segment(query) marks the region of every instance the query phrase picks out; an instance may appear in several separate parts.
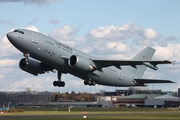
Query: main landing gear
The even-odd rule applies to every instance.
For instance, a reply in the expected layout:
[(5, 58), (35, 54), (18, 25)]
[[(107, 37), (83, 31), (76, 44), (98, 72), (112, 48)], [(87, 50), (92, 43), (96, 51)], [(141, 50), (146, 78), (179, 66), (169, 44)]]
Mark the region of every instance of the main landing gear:
[(84, 80), (84, 85), (95, 86), (96, 85), (95, 81), (91, 80)]
[(57, 78), (58, 76), (58, 81), (54, 81), (53, 84), (56, 88), (56, 86), (60, 87), (64, 87), (65, 86), (65, 82), (63, 81), (61, 81), (61, 77), (62, 73), (61, 71), (58, 71)]

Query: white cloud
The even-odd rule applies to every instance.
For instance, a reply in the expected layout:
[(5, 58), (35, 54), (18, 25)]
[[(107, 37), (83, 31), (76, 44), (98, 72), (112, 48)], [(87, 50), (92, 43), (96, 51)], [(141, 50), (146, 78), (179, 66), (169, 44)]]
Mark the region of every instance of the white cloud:
[(129, 49), (128, 45), (123, 43), (117, 42), (109, 42), (107, 45), (107, 47), (110, 51), (111, 49), (113, 53), (118, 53), (116, 52), (123, 53), (124, 53), (130, 50), (127, 49)]
[(14, 22), (13, 21), (5, 20), (0, 20), (0, 24), (5, 24), (10, 25), (14, 25)]
[(133, 37), (137, 36), (139, 32), (141, 32), (142, 29), (138, 26), (136, 26), (132, 23), (131, 22), (126, 24), (125, 24), (121, 26), (109, 26), (103, 27), (105, 26), (99, 27), (96, 29), (92, 30), (89, 32), (89, 36), (96, 40), (96, 39), (107, 40), (109, 41), (110, 40), (112, 41), (123, 40)]
[(151, 40), (159, 38), (158, 37), (158, 33), (154, 30), (150, 28), (148, 30), (147, 28), (144, 32), (144, 35), (147, 40)]
[(58, 19), (52, 19), (50, 20), (49, 21), (49, 22), (56, 25), (57, 24), (60, 22)]
[(0, 0), (0, 2), (12, 2), (17, 3), (18, 2), (22, 2), (26, 4), (35, 4), (42, 5), (47, 4), (53, 2), (64, 1), (62, 0)]
[[(9, 70), (9, 74), (11, 74), (11, 75), (9, 78), (8, 76), (0, 78), (1, 84), (0, 86), (2, 91), (3, 88), (3, 91), (22, 91), (26, 88), (29, 87), (32, 89), (30, 90), (46, 91), (44, 90), (51, 91), (52, 91), (53, 87), (52, 82), (53, 82), (52, 78), (46, 75), (45, 77), (43, 76), (37, 76), (39, 77), (30, 75), (29, 74), (24, 72), (25, 71), (21, 71), (21, 70), (16, 68), (16, 71), (15, 68), (12, 74)], [(14, 77), (15, 75), (17, 77)], [(8, 75), (7, 73), (6, 75)], [(12, 75), (13, 77), (11, 77)], [(8, 81), (7, 79), (8, 77)]]
[(180, 53), (179, 55), (180, 48), (180, 44), (168, 44), (166, 47), (156, 46), (153, 47), (157, 50), (156, 51), (155, 57), (158, 59), (168, 59), (173, 60), (180, 61)]
[[(74, 36), (76, 35), (77, 30), (76, 28), (72, 28), (69, 26), (65, 26), (61, 28), (57, 29), (53, 31), (49, 34), (50, 36), (63, 42), (69, 45), (79, 49), (89, 54), (100, 55), (100, 54), (105, 56), (111, 54), (110, 56), (115, 56), (112, 58), (130, 58), (135, 55), (132, 53), (136, 50), (136, 53), (141, 50), (144, 46), (148, 45), (149, 46), (159, 46), (159, 50), (160, 49), (165, 48), (167, 47), (157, 45), (159, 44), (157, 42), (159, 37), (161, 42), (162, 39), (166, 40), (164, 39), (168, 38), (169, 40), (169, 37), (164, 37), (151, 28), (146, 29), (144, 30), (140, 27), (135, 25), (132, 23), (128, 23), (121, 26), (115, 26), (99, 27), (96, 29), (90, 31), (85, 37), (77, 38), (75, 40)], [(174, 49), (173, 54), (177, 53), (178, 45), (174, 47), (173, 47), (174, 46), (167, 43), (166, 45), (168, 45), (168, 49), (172, 50)], [(170, 55), (172, 56), (171, 52), (166, 51), (169, 53), (167, 54), (163, 54), (159, 55), (162, 59), (162, 55), (165, 56)], [(173, 35), (170, 37), (174, 39)], [(122, 35), (118, 35), (119, 32)], [(121, 41), (123, 40), (121, 39), (125, 40), (127, 41)], [(170, 46), (173, 48), (171, 49)], [(116, 33), (118, 34), (113, 34)], [(158, 54), (157, 52), (156, 55)], [(117, 57), (120, 56), (122, 57)]]
[(0, 38), (0, 47), (1, 45), (0, 50), (0, 57), (1, 59), (8, 56), (14, 56), (18, 54), (19, 53), (17, 49), (15, 49), (9, 41), (5, 35), (4, 37)]
[(88, 40), (95, 41), (101, 41), (105, 42), (110, 41), (115, 41), (113, 42), (121, 41), (127, 44), (136, 44), (136, 46), (140, 46), (144, 45), (148, 46), (149, 45), (153, 46), (157, 44), (161, 46), (166, 46), (169, 39), (170, 40), (176, 40), (178, 39), (173, 36), (165, 37), (160, 34), (156, 31), (151, 28), (144, 29), (139, 26), (135, 25), (134, 23), (130, 22), (131, 23), (127, 23), (120, 26), (112, 26), (114, 25), (108, 26), (102, 26), (90, 31), (87, 35)]
[(3, 59), (1, 60), (0, 61), (0, 67), (12, 67), (17, 65), (19, 61), (10, 59)]
[(24, 28), (30, 30), (34, 31), (39, 32), (38, 28), (34, 27), (36, 26), (30, 25), (32, 26), (28, 26), (27, 28)]
[(72, 40), (72, 37), (76, 35), (77, 29), (76, 28), (72, 28), (69, 26), (64, 26), (64, 27), (54, 30), (49, 34), (50, 36), (58, 40), (64, 41), (68, 40)]
[(39, 18), (35, 18), (30, 22), (27, 24), (31, 25), (36, 24), (39, 20)]

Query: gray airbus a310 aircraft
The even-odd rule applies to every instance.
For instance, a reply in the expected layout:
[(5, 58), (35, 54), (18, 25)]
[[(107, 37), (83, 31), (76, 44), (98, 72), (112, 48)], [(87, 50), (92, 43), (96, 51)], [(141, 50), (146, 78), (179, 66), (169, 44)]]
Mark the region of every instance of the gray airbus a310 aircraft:
[[(19, 50), (22, 52), (25, 58), (22, 58), (19, 63), (19, 67), (23, 70), (34, 75), (42, 74), (46, 72), (51, 71), (57, 70), (57, 76), (58, 80), (53, 82), (54, 86), (64, 87), (66, 82), (61, 81), (61, 77), (62, 73), (66, 74), (69, 73), (82, 79), (85, 85), (93, 85), (97, 84), (109, 86), (120, 86), (124, 87), (131, 86), (145, 86), (146, 84), (157, 83), (173, 83), (172, 81), (168, 80), (147, 79), (143, 79), (142, 77), (147, 67), (148, 67), (154, 70), (158, 69), (157, 64), (173, 64), (175, 63), (167, 60), (161, 61), (153, 61), (151, 60), (156, 50), (150, 47), (146, 47), (136, 55), (130, 60), (106, 60), (98, 59), (82, 52), (74, 48), (64, 44), (48, 36), (41, 33), (28, 30), (24, 29), (17, 29), (12, 32), (7, 33), (7, 37), (12, 44)], [(28, 58), (30, 57), (34, 58), (35, 60)]]

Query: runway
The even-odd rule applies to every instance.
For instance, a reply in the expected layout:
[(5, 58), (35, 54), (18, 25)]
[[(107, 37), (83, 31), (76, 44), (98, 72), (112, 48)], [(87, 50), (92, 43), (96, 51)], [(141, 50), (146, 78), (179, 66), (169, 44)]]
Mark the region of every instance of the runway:
[(135, 108), (134, 110), (129, 112), (123, 111), (116, 113), (118, 112), (113, 112), (113, 111), (109, 113), (93, 113), (89, 114), (76, 113), (54, 114), (40, 114), (42, 115), (36, 114), (37, 115), (29, 114), (25, 114), (27, 115), (15, 113), (11, 114), (8, 113), (4, 114), (0, 114), (0, 120), (45, 120), (43, 119), (48, 120), (69, 119), (76, 119), (80, 120), (81, 119), (85, 119), (82, 117), (86, 116), (87, 118), (94, 119), (133, 119), (138, 119), (142, 118), (147, 119), (159, 119), (172, 118), (172, 119), (176, 118), (180, 119), (180, 117), (179, 110), (161, 111), (142, 112), (137, 112)]
[[(76, 118), (79, 117), (83, 118), (83, 116), (87, 116), (87, 117), (91, 116), (91, 117), (93, 116), (94, 117), (98, 116), (96, 117), (105, 116), (110, 116), (108, 117), (113, 116), (130, 116), (135, 114), (61, 114), (57, 115), (0, 115), (0, 120), (9, 120), (24, 119), (49, 119), (47, 118), (52, 119), (52, 118), (55, 119), (71, 118), (76, 117)], [(138, 115), (137, 113), (136, 115)]]
[[(0, 120), (9, 120), (24, 119), (53, 119), (51, 118), (56, 119), (63, 119), (77, 117), (81, 117), (81, 115), (83, 119), (83, 116), (88, 116), (86, 117), (91, 116), (95, 116), (93, 117), (98, 116), (122, 116), (122, 114), (64, 114), (62, 115), (0, 115)], [(123, 114), (126, 115), (128, 114)]]

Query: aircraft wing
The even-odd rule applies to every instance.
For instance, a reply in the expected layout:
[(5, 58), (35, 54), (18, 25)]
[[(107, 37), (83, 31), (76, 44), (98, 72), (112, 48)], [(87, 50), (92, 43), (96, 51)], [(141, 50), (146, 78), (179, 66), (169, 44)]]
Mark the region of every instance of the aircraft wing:
[(92, 60), (93, 62), (98, 64), (102, 66), (100, 68), (111, 66), (115, 66), (120, 68), (120, 66), (131, 66), (136, 68), (136, 65), (144, 65), (155, 70), (159, 69), (155, 66), (158, 64), (173, 64), (174, 66), (175, 62), (175, 61), (172, 62), (168, 60), (160, 61), (143, 60), (137, 61), (139, 60)]
[(159, 83), (173, 83), (175, 82), (169, 80), (165, 80), (151, 79), (137, 79), (139, 78), (135, 79), (137, 78), (134, 79), (137, 83), (142, 84), (146, 84)]

